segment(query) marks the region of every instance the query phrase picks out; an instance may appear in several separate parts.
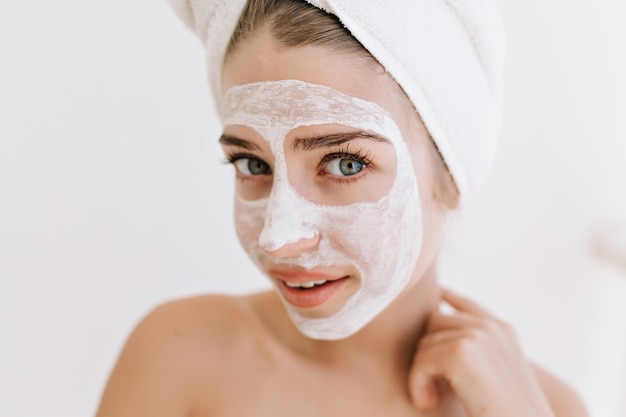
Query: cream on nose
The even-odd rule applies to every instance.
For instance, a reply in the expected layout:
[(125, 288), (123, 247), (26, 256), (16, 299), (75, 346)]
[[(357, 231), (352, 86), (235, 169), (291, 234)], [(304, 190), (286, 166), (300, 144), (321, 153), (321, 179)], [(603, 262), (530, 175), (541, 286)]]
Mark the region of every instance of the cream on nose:
[(274, 250), (269, 250), (265, 249), (266, 253), (274, 257), (291, 258), (297, 257), (303, 253), (312, 250), (316, 248), (319, 242), (319, 235), (316, 234), (313, 238), (303, 238), (297, 241), (292, 243), (288, 243)]
[(316, 225), (316, 216), (312, 208), (313, 204), (307, 201), (293, 190), (287, 182), (276, 181), (273, 187), (267, 203), (263, 228), (259, 238), (259, 246), (267, 253), (276, 256), (294, 257), (305, 251), (316, 247), (319, 241), (319, 235)]

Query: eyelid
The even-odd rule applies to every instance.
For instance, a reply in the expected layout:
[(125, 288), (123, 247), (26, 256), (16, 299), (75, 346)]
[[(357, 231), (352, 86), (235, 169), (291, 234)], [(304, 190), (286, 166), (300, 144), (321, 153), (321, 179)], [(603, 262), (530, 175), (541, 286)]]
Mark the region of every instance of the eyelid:
[[(335, 181), (342, 182), (348, 182), (357, 180), (364, 175), (366, 171), (373, 168), (373, 157), (370, 156), (370, 152), (368, 151), (363, 154), (363, 150), (362, 148), (356, 152), (350, 152), (347, 148), (344, 150), (340, 150), (336, 152), (332, 152), (327, 154), (322, 157), (319, 163), (319, 169), (321, 174), (326, 174), (332, 177)], [(326, 168), (330, 162), (337, 159), (350, 159), (361, 162), (365, 167), (359, 172), (353, 175), (344, 176), (340, 176), (326, 172)]]
[(327, 163), (335, 159), (352, 159), (357, 160), (363, 163), (367, 166), (373, 163), (373, 159), (374, 159), (371, 155), (371, 151), (362, 147), (355, 151), (351, 151), (349, 148), (349, 144), (345, 144), (347, 146), (338, 148), (336, 151), (326, 153), (320, 160), (320, 165)]
[[(225, 163), (233, 165), (237, 171), (237, 173), (241, 174), (240, 172), (236, 165), (236, 162), (243, 159), (248, 159), (257, 160), (262, 162), (268, 166), (269, 172), (262, 175), (272, 175), (273, 173), (272, 167), (262, 158), (256, 155), (250, 153), (242, 152), (235, 152), (226, 155)], [(247, 177), (262, 176), (260, 175), (248, 175), (242, 174)]]
[(264, 160), (258, 156), (251, 153), (245, 152), (241, 152), (238, 151), (234, 152), (226, 153), (226, 161), (227, 163), (231, 163), (239, 159), (241, 159), (246, 158)]

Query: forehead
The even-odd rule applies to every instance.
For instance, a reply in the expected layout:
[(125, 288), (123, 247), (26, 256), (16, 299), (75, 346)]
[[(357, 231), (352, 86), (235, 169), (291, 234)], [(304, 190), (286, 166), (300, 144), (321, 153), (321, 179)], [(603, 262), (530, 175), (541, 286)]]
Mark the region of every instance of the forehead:
[(392, 132), (392, 136), (396, 136), (397, 128), (386, 111), (375, 103), (359, 99), (335, 90), (329, 87), (296, 80), (282, 80), (251, 83), (233, 87), (227, 90), (223, 98), (220, 114), (224, 125), (245, 125), (253, 128), (266, 137), (278, 129), (283, 134), (290, 130), (300, 126), (331, 124), (340, 124), (364, 130), (368, 130), (385, 134)]

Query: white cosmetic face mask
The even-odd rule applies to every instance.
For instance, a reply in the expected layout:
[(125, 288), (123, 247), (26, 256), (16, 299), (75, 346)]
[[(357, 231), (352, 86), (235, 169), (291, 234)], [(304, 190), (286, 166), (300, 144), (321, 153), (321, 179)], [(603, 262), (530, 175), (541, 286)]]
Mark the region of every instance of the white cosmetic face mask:
[[(400, 294), (410, 280), (419, 256), (422, 237), (422, 213), (417, 183), (409, 152), (399, 129), (386, 111), (376, 104), (344, 94), (328, 87), (295, 80), (283, 80), (246, 84), (228, 89), (223, 98), (221, 115), (224, 126), (239, 125), (253, 129), (268, 142), (275, 159), (273, 169), (273, 183), (270, 196), (249, 201), (236, 194), (235, 208), (236, 228), (241, 244), (252, 259), (265, 272), (268, 265), (309, 269), (341, 265), (352, 265), (360, 273), (360, 287), (335, 314), (320, 318), (304, 317), (283, 298), (283, 302), (293, 322), (303, 334), (313, 339), (334, 340), (349, 337), (365, 326)], [(305, 200), (289, 182), (283, 144), (288, 133), (297, 127), (338, 124), (354, 129), (373, 132), (386, 138), (394, 145), (397, 158), (397, 171), (395, 180), (387, 193), (375, 202), (358, 202), (347, 205), (323, 205)], [(283, 246), (316, 235), (320, 237), (318, 247), (293, 258), (279, 258), (268, 255), (264, 250), (275, 250)]]

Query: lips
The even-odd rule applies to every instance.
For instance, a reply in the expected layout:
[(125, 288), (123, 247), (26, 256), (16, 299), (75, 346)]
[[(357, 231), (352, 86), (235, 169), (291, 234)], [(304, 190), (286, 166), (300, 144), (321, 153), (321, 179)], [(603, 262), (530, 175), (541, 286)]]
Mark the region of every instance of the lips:
[(347, 280), (348, 276), (335, 275), (331, 274), (323, 273), (319, 271), (293, 270), (269, 270), (269, 274), (276, 279), (278, 288), (286, 301), (295, 307), (304, 308), (312, 308), (323, 304), (327, 301), (344, 285)]

